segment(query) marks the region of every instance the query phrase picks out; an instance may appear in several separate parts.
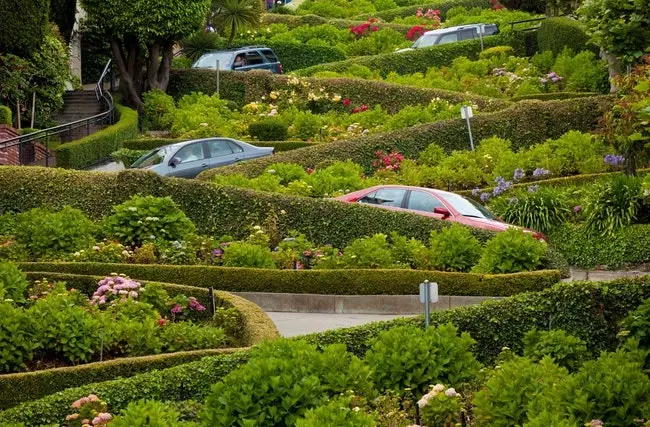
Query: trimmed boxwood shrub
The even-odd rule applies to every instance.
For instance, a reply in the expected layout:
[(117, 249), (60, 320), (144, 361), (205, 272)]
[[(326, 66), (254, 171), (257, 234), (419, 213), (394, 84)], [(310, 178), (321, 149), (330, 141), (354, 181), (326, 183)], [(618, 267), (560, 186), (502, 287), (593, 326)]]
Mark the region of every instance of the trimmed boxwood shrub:
[[(316, 73), (325, 71), (344, 72), (353, 64), (362, 65), (380, 73), (384, 77), (392, 72), (403, 74), (424, 73), (431, 67), (449, 66), (456, 57), (464, 56), (470, 59), (477, 59), (481, 51), (481, 40), (469, 40), (460, 42), (440, 45), (426, 48), (403, 52), (359, 57), (343, 61), (318, 65), (299, 70), (297, 74), (303, 76), (310, 76)], [(503, 33), (498, 35), (485, 37), (483, 43), (485, 48), (507, 45), (513, 47), (517, 56), (524, 56), (526, 52), (524, 37), (517, 33)]]
[[(290, 29), (305, 25), (314, 26), (328, 24), (340, 29), (345, 29), (362, 24), (367, 20), (330, 19), (315, 15), (285, 15), (273, 13), (269, 13), (262, 16), (262, 25), (279, 24), (287, 25)], [(384, 22), (379, 25), (382, 28), (390, 28), (405, 35), (411, 29), (412, 25), (395, 24)]]
[(577, 98), (598, 96), (598, 94), (594, 92), (556, 92), (552, 93), (545, 93), (526, 95), (521, 95), (510, 98), (513, 101), (530, 100), (535, 99), (544, 101), (570, 99)]
[(57, 167), (76, 169), (81, 169), (110, 158), (110, 154), (120, 148), (123, 141), (135, 138), (139, 134), (138, 123), (138, 113), (134, 110), (118, 105), (114, 106), (119, 116), (119, 120), (115, 124), (79, 140), (63, 144), (54, 149)]
[[(78, 208), (95, 220), (110, 214), (112, 207), (130, 198), (133, 194), (150, 195), (158, 197), (170, 196), (187, 216), (195, 223), (200, 234), (218, 236), (229, 235), (236, 239), (248, 238), (248, 227), (252, 224), (262, 225), (272, 219), (276, 224), (279, 235), (288, 235), (291, 230), (304, 233), (309, 240), (318, 245), (331, 244), (340, 249), (356, 238), (394, 231), (401, 235), (426, 241), (432, 230), (448, 226), (447, 222), (415, 214), (378, 209), (372, 207), (321, 199), (316, 199), (247, 190), (235, 187), (222, 187), (195, 180), (169, 179), (144, 170), (128, 170), (118, 173), (104, 174), (48, 168), (25, 168), (0, 166), (0, 213), (22, 211), (44, 205), (56, 209), (68, 205)], [(483, 242), (494, 234), (485, 230), (472, 229), (472, 234)]]
[(371, 14), (366, 14), (360, 15), (355, 19), (365, 20), (371, 17), (375, 17), (384, 21), (389, 22), (399, 17), (406, 17), (414, 15), (419, 7), (426, 11), (428, 9), (440, 10), (440, 18), (444, 21), (448, 10), (455, 7), (464, 7), (468, 9), (477, 8), (487, 9), (493, 6), (491, 4), (488, 0), (442, 0), (436, 2), (426, 3), (419, 5), (411, 6), (407, 6), (381, 11)]
[(288, 133), (288, 126), (283, 121), (278, 118), (267, 118), (250, 124), (248, 128), (249, 134), (261, 141), (283, 141), (287, 139)]
[[(405, 86), (376, 81), (345, 78), (308, 80), (316, 86), (323, 88), (326, 92), (340, 95), (351, 100), (353, 104), (380, 105), (389, 112), (396, 112), (407, 106), (429, 104), (432, 99), (441, 98), (453, 103), (470, 102), (485, 110), (494, 111), (506, 108), (507, 102), (482, 96), (465, 94), (446, 90)], [(223, 99), (231, 100), (241, 105), (261, 100), (262, 96), (268, 96), (271, 91), (286, 89), (288, 77), (268, 73), (252, 72), (222, 72), (219, 95)], [(176, 99), (193, 92), (202, 92), (206, 94), (216, 93), (216, 80), (215, 71), (194, 69), (172, 71), (168, 91)]]
[[(492, 364), (505, 345), (519, 354), (523, 349), (523, 336), (530, 330), (562, 329), (586, 342), (589, 350), (596, 353), (601, 350), (613, 350), (618, 344), (617, 336), (618, 322), (650, 296), (650, 278), (633, 278), (604, 283), (562, 283), (540, 293), (526, 293), (503, 300), (431, 313), (433, 325), (452, 323), (462, 332), (468, 332), (476, 342), (472, 350), (480, 362)], [(149, 372), (129, 378), (87, 385), (62, 391), (33, 402), (29, 402), (0, 413), (0, 422), (23, 422), (28, 425), (59, 423), (69, 412), (70, 404), (81, 396), (93, 393), (105, 400), (113, 411), (119, 411), (132, 401), (145, 397), (165, 401), (202, 400), (209, 394), (211, 385), (248, 360), (248, 352), (239, 352), (232, 354), (213, 357), (160, 371)], [(353, 354), (362, 357), (370, 347), (371, 342), (383, 331), (399, 326), (412, 325), (423, 326), (423, 317), (415, 317), (383, 322), (307, 335), (300, 338), (321, 348), (336, 343), (344, 343)], [(1, 388), (0, 393), (11, 393), (11, 389)]]
[(10, 126), (12, 126), (12, 112), (10, 108), (2, 105), (0, 105), (0, 124), (4, 124)]
[(560, 272), (552, 270), (501, 275), (488, 275), (448, 272), (413, 270), (374, 270), (370, 269), (330, 270), (288, 270), (203, 266), (145, 265), (92, 263), (22, 263), (21, 268), (25, 271), (38, 272), (42, 275), (51, 272), (102, 275), (117, 271), (140, 280), (167, 282), (173, 282), (184, 285), (204, 287), (218, 285), (220, 290), (231, 292), (307, 293), (337, 295), (417, 295), (419, 291), (418, 285), (425, 280), (438, 282), (440, 295), (475, 296), (506, 296), (529, 291), (538, 291), (549, 287), (560, 281)]
[(537, 36), (538, 48), (540, 52), (548, 50), (552, 51), (556, 54), (561, 53), (566, 46), (575, 52), (585, 51), (585, 46), (588, 46), (589, 37), (583, 30), (578, 21), (572, 19), (567, 17), (556, 17), (543, 20), (537, 32)]
[[(448, 152), (455, 150), (467, 150), (469, 145), (465, 120), (454, 119), (420, 125), (391, 132), (367, 136), (357, 140), (338, 141), (284, 153), (269, 158), (255, 159), (242, 164), (206, 171), (200, 175), (198, 179), (209, 180), (214, 174), (243, 174), (250, 177), (259, 176), (270, 163), (296, 163), (306, 167), (313, 167), (328, 162), (351, 160), (362, 165), (367, 171), (371, 173), (376, 151), (381, 150), (388, 152), (399, 151), (407, 157), (415, 158), (433, 142), (439, 144)], [(614, 99), (608, 96), (600, 96), (559, 101), (542, 102), (538, 101), (522, 101), (513, 106), (501, 111), (477, 114), (472, 120), (472, 131), (475, 142), (495, 136), (513, 141), (513, 149), (525, 148), (550, 138), (558, 138), (570, 130), (589, 131), (595, 127), (602, 114), (611, 108)]]

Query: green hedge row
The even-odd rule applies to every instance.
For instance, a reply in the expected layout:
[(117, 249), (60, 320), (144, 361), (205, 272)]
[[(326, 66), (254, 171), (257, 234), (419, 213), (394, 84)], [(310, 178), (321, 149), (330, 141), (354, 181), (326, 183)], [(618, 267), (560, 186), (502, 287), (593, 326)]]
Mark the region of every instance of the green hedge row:
[[(316, 26), (328, 24), (340, 29), (349, 29), (350, 27), (357, 26), (365, 22), (364, 20), (330, 19), (316, 15), (286, 15), (271, 13), (263, 15), (262, 21), (262, 25), (279, 24), (287, 25), (289, 28), (293, 28), (304, 25)], [(390, 28), (405, 35), (412, 27), (412, 25), (394, 24), (387, 22), (379, 24), (380, 28)]]
[[(465, 119), (454, 119), (416, 126), (391, 132), (367, 136), (360, 139), (332, 142), (314, 147), (299, 149), (266, 158), (252, 160), (245, 163), (207, 171), (199, 175), (199, 179), (208, 180), (216, 174), (231, 174), (240, 173), (251, 177), (260, 175), (269, 164), (278, 162), (297, 163), (307, 167), (313, 167), (339, 160), (344, 161), (348, 159), (360, 164), (370, 173), (377, 150), (391, 151), (396, 150), (411, 158), (415, 158), (432, 143), (437, 143), (447, 151), (469, 149), (469, 144)], [(608, 96), (600, 96), (557, 101), (540, 102), (535, 100), (521, 101), (507, 109), (491, 113), (479, 113), (470, 120), (475, 143), (483, 139), (495, 136), (511, 140), (515, 150), (536, 144), (550, 138), (558, 138), (569, 130), (589, 131), (593, 129), (602, 115), (611, 108), (613, 99)]]
[(609, 269), (617, 269), (629, 265), (633, 266), (650, 262), (650, 224), (637, 224), (619, 229), (610, 235), (601, 236), (589, 233), (580, 227), (573, 225), (567, 225), (554, 229), (549, 235), (549, 240), (556, 250), (560, 251), (571, 265), (587, 268), (593, 268), (599, 266)]
[(90, 263), (25, 263), (20, 266), (25, 271), (51, 272), (100, 275), (116, 272), (141, 280), (169, 282), (192, 286), (206, 287), (217, 283), (220, 290), (230, 292), (253, 292), (296, 293), (338, 295), (414, 295), (419, 293), (419, 284), (426, 280), (438, 283), (440, 295), (473, 296), (508, 296), (523, 292), (538, 291), (549, 287), (560, 281), (560, 271), (548, 270), (502, 275), (487, 275), (433, 271), (407, 270), (283, 270), (203, 266), (145, 265)]
[(516, 96), (511, 98), (512, 101), (531, 100), (535, 99), (544, 101), (555, 100), (573, 99), (576, 98), (589, 97), (598, 96), (598, 94), (594, 92), (556, 92), (552, 93), (545, 93), (525, 95)]
[(468, 9), (477, 8), (487, 9), (492, 7), (491, 3), (487, 0), (439, 0), (439, 1), (410, 6), (406, 6), (382, 11), (371, 14), (366, 14), (360, 15), (354, 18), (361, 20), (365, 20), (371, 17), (379, 18), (383, 21), (389, 22), (399, 17), (406, 17), (415, 15), (418, 8), (422, 8), (425, 12), (428, 9), (440, 10), (440, 17), (442, 21), (444, 21), (448, 10), (455, 7), (464, 7)]
[[(384, 77), (390, 73), (395, 72), (400, 75), (418, 73), (424, 73), (431, 67), (447, 66), (457, 57), (463, 56), (476, 60), (481, 52), (481, 41), (476, 39), (408, 51), (353, 58), (343, 61), (318, 65), (299, 70), (297, 74), (303, 76), (311, 76), (322, 71), (344, 72), (348, 70), (351, 65), (362, 65), (380, 73)], [(484, 48), (506, 45), (513, 47), (516, 55), (522, 56), (526, 54), (525, 38), (517, 32), (509, 32), (483, 38)]]
[[(182, 141), (184, 139), (162, 138), (138, 138), (122, 142), (122, 147), (133, 150), (151, 150), (166, 145)], [(259, 147), (274, 147), (276, 152), (289, 151), (294, 149), (314, 146), (320, 143), (301, 141), (249, 141), (249, 143)]]
[[(629, 312), (650, 296), (650, 278), (634, 278), (605, 283), (562, 283), (540, 293), (526, 293), (498, 301), (485, 302), (481, 304), (431, 313), (433, 324), (452, 322), (462, 331), (468, 331), (477, 342), (473, 349), (479, 360), (490, 365), (504, 346), (521, 353), (523, 335), (531, 329), (562, 329), (586, 341), (591, 351), (612, 350), (617, 344), (617, 324)], [(79, 397), (94, 393), (107, 402), (113, 412), (119, 411), (131, 401), (143, 398), (175, 401), (205, 398), (214, 383), (246, 361), (247, 352), (239, 352), (234, 354), (212, 357), (168, 369), (140, 374), (130, 378), (92, 384), (63, 391), (0, 413), (0, 422), (23, 422), (29, 426), (60, 422), (69, 412), (69, 405)], [(423, 325), (423, 317), (397, 319), (389, 322), (378, 322), (352, 328), (339, 329), (306, 336), (301, 338), (319, 346), (325, 346), (334, 343), (343, 343), (356, 355), (363, 356), (368, 348), (371, 340), (384, 330), (400, 325), (408, 324)]]
[(574, 51), (572, 52), (579, 52), (585, 49), (586, 46), (594, 47), (589, 44), (589, 37), (584, 31), (578, 21), (567, 17), (557, 17), (544, 20), (537, 31), (537, 40), (539, 51), (552, 51), (556, 54), (561, 53), (566, 46)]
[[(464, 102), (471, 102), (483, 109), (493, 111), (505, 108), (508, 103), (502, 100), (438, 89), (422, 88), (387, 83), (379, 81), (344, 78), (326, 79), (308, 79), (314, 87), (322, 88), (329, 93), (335, 93), (349, 99), (355, 104), (379, 105), (391, 112), (395, 112), (407, 106), (430, 103), (432, 99), (441, 98), (453, 103)], [(271, 91), (286, 89), (288, 77), (262, 72), (222, 72), (219, 91), (220, 98), (233, 101), (240, 105), (261, 100), (262, 96), (267, 96)], [(185, 69), (183, 70), (172, 70), (168, 89), (168, 93), (176, 99), (193, 92), (216, 93), (216, 80), (215, 71), (207, 70)]]
[[(331, 244), (337, 247), (344, 247), (351, 241), (359, 237), (395, 231), (402, 235), (428, 241), (430, 231), (448, 226), (447, 222), (415, 214), (378, 209), (367, 206), (248, 190), (234, 187), (220, 187), (196, 180), (170, 179), (142, 170), (128, 170), (117, 173), (98, 173), (34, 167), (26, 168), (5, 166), (0, 168), (0, 213), (28, 210), (35, 207), (47, 206), (53, 208), (61, 208), (67, 205), (80, 209), (95, 220), (111, 213), (113, 205), (121, 203), (135, 194), (171, 197), (196, 225), (199, 233), (215, 236), (229, 235), (237, 239), (248, 237), (250, 226), (264, 224), (271, 214), (275, 216), (279, 234), (286, 236), (291, 229), (304, 233), (315, 244)], [(472, 232), (481, 242), (489, 239), (494, 233), (472, 228)]]
[(138, 125), (138, 113), (134, 110), (118, 105), (115, 106), (119, 119), (115, 124), (79, 140), (62, 144), (54, 149), (57, 167), (77, 169), (82, 169), (109, 158), (111, 153), (121, 148), (122, 141), (136, 138), (139, 132)]

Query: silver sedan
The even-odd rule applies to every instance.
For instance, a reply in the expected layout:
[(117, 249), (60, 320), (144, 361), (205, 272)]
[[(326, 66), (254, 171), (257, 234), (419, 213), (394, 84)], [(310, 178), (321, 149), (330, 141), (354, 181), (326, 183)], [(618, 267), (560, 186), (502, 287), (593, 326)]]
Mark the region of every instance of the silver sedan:
[(257, 147), (242, 141), (226, 138), (207, 138), (197, 140), (185, 141), (164, 146), (155, 149), (144, 155), (134, 163), (132, 167), (150, 170), (164, 176), (174, 177), (193, 178), (203, 171), (209, 169), (232, 164), (249, 159), (267, 156), (273, 154), (274, 147)]

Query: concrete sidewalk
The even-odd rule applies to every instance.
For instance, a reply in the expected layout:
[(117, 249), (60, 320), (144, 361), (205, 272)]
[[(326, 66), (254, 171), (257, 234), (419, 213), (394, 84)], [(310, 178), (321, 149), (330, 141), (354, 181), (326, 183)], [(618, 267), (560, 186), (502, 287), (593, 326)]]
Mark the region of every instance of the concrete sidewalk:
[(302, 313), (280, 312), (266, 312), (275, 323), (281, 335), (285, 337), (289, 337), (324, 331), (333, 329), (356, 326), (376, 321), (385, 321), (405, 316), (391, 315), (351, 314)]

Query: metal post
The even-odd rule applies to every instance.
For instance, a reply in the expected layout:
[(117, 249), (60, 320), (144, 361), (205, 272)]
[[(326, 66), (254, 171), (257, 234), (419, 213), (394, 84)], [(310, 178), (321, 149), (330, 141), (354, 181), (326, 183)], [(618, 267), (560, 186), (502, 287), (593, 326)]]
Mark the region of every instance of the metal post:
[(216, 76), (217, 80), (216, 85), (216, 92), (219, 97), (220, 93), (220, 62), (217, 58), (216, 65)]
[(209, 303), (211, 315), (214, 316), (216, 312), (216, 305), (214, 293), (214, 289), (213, 287), (209, 287), (208, 289), (209, 293)]
[(484, 24), (481, 24), (479, 27), (479, 35), (481, 46), (481, 51), (485, 50), (484, 49), (483, 36), (484, 27)]
[(468, 129), (470, 144), (471, 150), (474, 151), (473, 137), (472, 134), (471, 130), (470, 119), (469, 115), (466, 115), (466, 121)]
[(49, 167), (49, 142), (48, 133), (46, 129), (45, 136), (45, 166), (48, 167)]
[(430, 301), (429, 288), (429, 284), (428, 280), (425, 280), (424, 285), (424, 293), (425, 305), (424, 310), (425, 314), (425, 330), (429, 329), (430, 323)]

